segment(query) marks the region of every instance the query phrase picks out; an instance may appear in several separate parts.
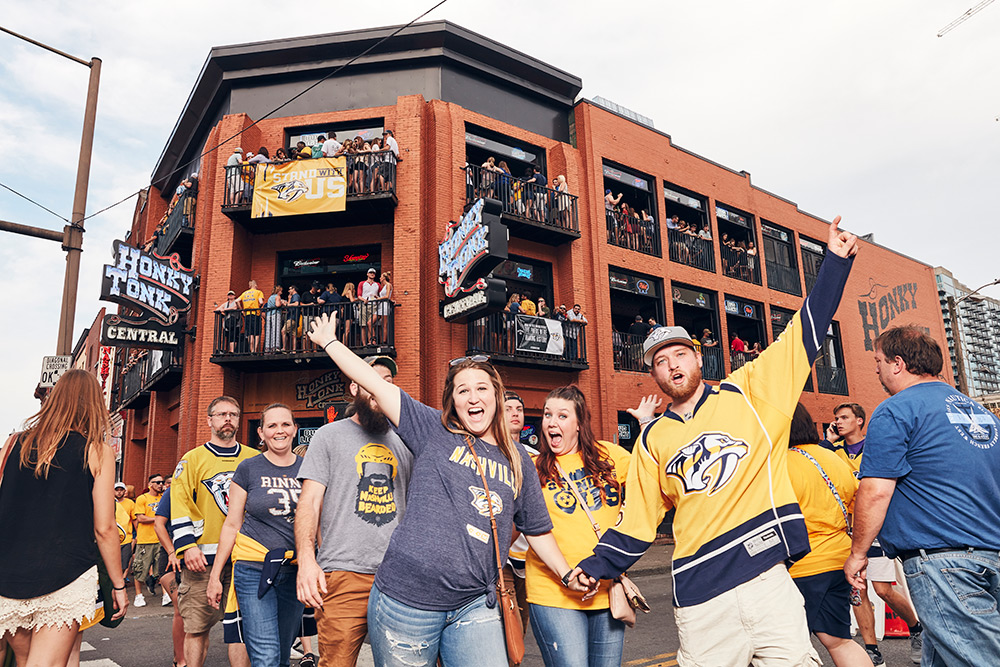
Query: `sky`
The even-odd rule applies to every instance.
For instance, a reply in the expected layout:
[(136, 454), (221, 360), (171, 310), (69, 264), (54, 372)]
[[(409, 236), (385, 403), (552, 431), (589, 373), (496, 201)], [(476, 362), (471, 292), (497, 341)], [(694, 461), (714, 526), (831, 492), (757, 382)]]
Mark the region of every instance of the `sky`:
[[(583, 98), (605, 97), (646, 116), (677, 145), (736, 170), (749, 171), (753, 184), (797, 203), (802, 210), (827, 219), (843, 215), (843, 227), (927, 264), (945, 266), (973, 289), (1000, 276), (997, 261), (1000, 134), (1000, 96), (996, 68), (1000, 60), (1000, 3), (986, 8), (942, 38), (935, 34), (978, 2), (971, 0), (808, 3), (786, 0), (670, 0), (626, 2), (489, 3), (449, 0), (423, 20), (446, 19), (583, 78)], [(92, 213), (144, 188), (211, 47), (406, 23), (434, 5), (436, 0), (381, 0), (375, 13), (367, 3), (297, 2), (291, 5), (248, 0), (236, 4), (174, 0), (167, 11), (159, 3), (45, 0), (5, 4), (0, 25), (84, 59), (101, 57), (103, 64), (87, 213)], [(0, 32), (0, 182), (70, 218), (89, 71), (85, 67)], [(0, 429), (7, 433), (39, 408), (32, 396), (44, 355), (54, 354), (66, 257), (56, 243), (2, 232), (0, 239), (0, 286), (7, 323), (0, 326)], [(102, 266), (111, 258), (111, 242), (129, 229), (135, 204), (135, 198), (86, 222), (74, 340), (92, 323), (103, 303), (98, 300)], [(0, 219), (60, 230), (65, 221), (0, 188)], [(1000, 299), (1000, 286), (982, 292)]]

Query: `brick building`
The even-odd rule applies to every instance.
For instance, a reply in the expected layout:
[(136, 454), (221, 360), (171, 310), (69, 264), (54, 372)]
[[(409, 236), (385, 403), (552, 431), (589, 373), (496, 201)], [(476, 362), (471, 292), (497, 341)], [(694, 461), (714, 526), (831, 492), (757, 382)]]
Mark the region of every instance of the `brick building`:
[[(444, 21), (413, 26), (283, 107), (283, 103), (392, 31), (377, 29), (212, 49), (153, 174), (147, 199), (138, 206), (131, 239), (151, 243), (163, 255), (176, 252), (200, 276), (182, 353), (140, 362), (119, 378), (118, 406), (128, 412), (124, 470), (128, 482), (170, 469), (180, 454), (207, 439), (206, 408), (222, 392), (237, 397), (244, 407), (240, 438), (255, 443), (256, 412), (273, 400), (290, 403), (305, 427), (303, 436), (344, 407), (344, 384), (328, 359), (299, 337), (297, 323), (279, 344), (251, 340), (246, 322), (227, 334), (226, 315), (212, 312), (231, 288), (239, 295), (254, 278), (266, 296), (274, 285), (308, 288), (313, 280), (343, 286), (364, 281), (368, 268), (392, 272), (393, 302), (368, 311), (350, 304), (335, 306), (355, 322), (343, 333), (358, 352), (392, 354), (400, 361), (399, 385), (426, 403), (439, 405), (448, 360), (474, 352), (490, 353), (509, 386), (525, 399), (529, 422), (537, 423), (544, 397), (555, 386), (578, 382), (590, 400), (598, 436), (630, 444), (637, 431), (623, 410), (656, 388), (640, 362), (640, 339), (627, 333), (636, 316), (712, 333), (723, 344), (706, 350), (706, 376), (718, 379), (750, 358), (729, 350), (731, 336), (767, 347), (800, 304), (822, 261), (827, 225), (788, 200), (754, 187), (748, 173), (734, 171), (676, 145), (647, 120), (609, 103), (578, 99), (583, 81), (522, 53)], [(916, 323), (945, 339), (932, 267), (865, 241), (804, 399), (819, 420), (845, 399), (873, 408), (885, 396), (873, 372), (871, 340), (889, 324)], [(516, 344), (502, 312), (464, 324), (448, 323), (441, 317), (437, 251), (447, 226), (482, 194), (499, 199), (509, 236), (509, 260), (492, 272), (510, 291), (544, 298), (550, 306), (580, 304), (589, 322), (584, 328), (565, 327), (562, 353)], [(401, 151), (399, 161), (387, 153), (347, 156), (347, 171), (366, 174), (348, 183), (344, 212), (252, 218), (248, 167), (225, 167), (236, 146), (248, 151), (294, 146), (335, 130), (339, 139), (380, 135), (392, 129)], [(178, 183), (197, 171), (200, 192), (164, 217)], [(299, 317), (286, 312), (264, 322), (264, 335)], [(507, 163), (513, 176), (485, 172), (481, 166), (490, 158)], [(535, 164), (548, 188), (520, 178)], [(569, 194), (551, 189), (557, 175), (565, 175)], [(381, 184), (370, 179), (374, 160), (380, 160)], [(673, 215), (693, 230), (673, 229)], [(605, 191), (618, 203), (606, 211)]]

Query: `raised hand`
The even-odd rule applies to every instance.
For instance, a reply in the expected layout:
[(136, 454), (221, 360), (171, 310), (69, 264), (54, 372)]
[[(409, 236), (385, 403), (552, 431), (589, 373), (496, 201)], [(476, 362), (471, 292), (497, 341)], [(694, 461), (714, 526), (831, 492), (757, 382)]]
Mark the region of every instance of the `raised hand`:
[(318, 346), (323, 348), (332, 341), (337, 340), (336, 327), (337, 314), (335, 313), (324, 313), (314, 318), (310, 322), (310, 329), (307, 333), (309, 338)]
[(854, 256), (858, 250), (858, 240), (856, 236), (848, 232), (840, 230), (838, 226), (842, 216), (837, 215), (834, 219), (829, 228), (827, 249), (837, 255), (846, 258)]
[(639, 404), (636, 408), (628, 408), (627, 412), (642, 424), (654, 418), (656, 411), (662, 406), (662, 400), (657, 394), (651, 394), (642, 398)]

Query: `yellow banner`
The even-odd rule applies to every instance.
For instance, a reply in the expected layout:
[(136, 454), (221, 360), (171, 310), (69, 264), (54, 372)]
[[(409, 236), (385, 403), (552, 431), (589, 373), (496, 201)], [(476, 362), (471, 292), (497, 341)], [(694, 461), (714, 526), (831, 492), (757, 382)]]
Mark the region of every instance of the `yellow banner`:
[(298, 160), (282, 164), (257, 164), (255, 174), (251, 214), (254, 218), (344, 211), (346, 206), (347, 183), (346, 178), (346, 157)]

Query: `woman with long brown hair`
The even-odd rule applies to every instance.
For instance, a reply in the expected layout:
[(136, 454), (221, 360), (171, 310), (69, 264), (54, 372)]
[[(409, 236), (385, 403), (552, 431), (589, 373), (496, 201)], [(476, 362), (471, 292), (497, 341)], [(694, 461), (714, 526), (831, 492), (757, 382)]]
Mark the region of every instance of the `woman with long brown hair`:
[[(497, 549), (504, 564), (515, 528), (525, 535), (538, 556), (559, 577), (568, 575), (569, 567), (556, 544), (534, 467), (521, 447), (512, 440), (503, 415), (504, 385), (498, 373), (483, 355), (452, 360), (444, 385), (441, 410), (419, 403), (336, 340), (336, 320), (323, 315), (314, 323), (310, 338), (327, 352), (346, 377), (370, 393), (414, 456), (405, 514), (396, 529), (377, 573), (369, 600), (368, 627), (376, 665), (434, 665), (439, 656), (445, 665), (507, 666), (502, 624), (495, 594), (498, 576)], [(318, 582), (299, 582), (300, 599), (310, 605), (318, 602)], [(496, 542), (491, 527), (491, 515), (496, 517)], [(406, 642), (392, 641), (405, 636)]]
[[(553, 526), (553, 533), (561, 551), (572, 562), (581, 560), (591, 552), (599, 540), (590, 517), (603, 530), (615, 525), (624, 497), (624, 484), (631, 455), (619, 445), (597, 440), (591, 425), (591, 414), (584, 395), (575, 384), (552, 389), (545, 401), (541, 426), (542, 436), (535, 464)], [(531, 624), (546, 667), (586, 665), (593, 667), (617, 666), (621, 664), (625, 625), (611, 616), (608, 594), (609, 582), (602, 582), (597, 594), (585, 600), (571, 594), (541, 563), (537, 555), (528, 551), (526, 577)]]
[(0, 484), (0, 610), (0, 635), (10, 643), (19, 664), (67, 664), (82, 620), (93, 614), (98, 585), (97, 558), (103, 558), (112, 582), (116, 619), (124, 615), (129, 605), (121, 569), (118, 530), (115, 520), (114, 495), (115, 456), (106, 442), (110, 429), (109, 417), (96, 376), (78, 368), (64, 373), (38, 413), (29, 419), (25, 431), (7, 441), (0, 456), (5, 463)]

